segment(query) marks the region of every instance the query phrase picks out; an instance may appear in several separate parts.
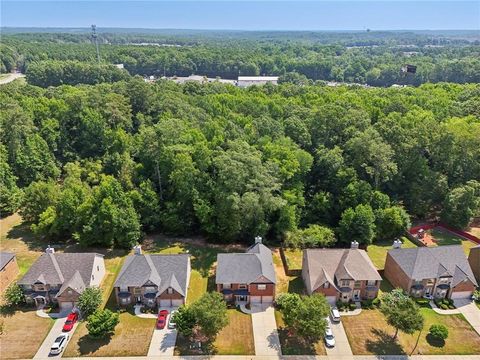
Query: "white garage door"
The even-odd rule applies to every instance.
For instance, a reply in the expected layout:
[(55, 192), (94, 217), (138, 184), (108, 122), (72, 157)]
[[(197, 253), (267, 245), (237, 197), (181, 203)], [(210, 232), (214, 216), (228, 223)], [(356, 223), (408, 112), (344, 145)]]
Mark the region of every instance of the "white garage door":
[(463, 292), (453, 292), (451, 296), (452, 299), (461, 299), (470, 298), (472, 296), (472, 292), (470, 291), (465, 291)]
[(250, 302), (255, 304), (256, 303), (261, 303), (261, 296), (250, 296)]
[(172, 301), (169, 299), (161, 299), (160, 302), (160, 306), (163, 307), (170, 307), (172, 305)]
[(59, 305), (60, 310), (63, 311), (71, 310), (73, 308), (74, 304), (74, 302), (60, 302)]
[(176, 300), (172, 300), (172, 306), (178, 307), (182, 305), (183, 305), (183, 300), (179, 299), (174, 299)]
[(336, 296), (326, 296), (327, 301), (330, 305), (335, 306), (336, 304), (336, 300), (337, 302)]
[(267, 304), (271, 304), (273, 301), (273, 296), (263, 296), (262, 299), (262, 303)]

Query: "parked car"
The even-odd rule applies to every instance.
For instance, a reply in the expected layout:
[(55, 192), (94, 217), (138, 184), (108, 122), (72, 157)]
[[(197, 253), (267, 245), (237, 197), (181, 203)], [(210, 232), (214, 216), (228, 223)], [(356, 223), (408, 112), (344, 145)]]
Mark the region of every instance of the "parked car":
[(177, 311), (178, 310), (173, 310), (170, 314), (169, 320), (168, 323), (168, 328), (170, 329), (174, 329), (176, 327), (176, 323), (174, 321), (174, 315)]
[(340, 314), (337, 308), (335, 307), (334, 307), (331, 309), (330, 316), (333, 322), (340, 322)]
[(67, 333), (62, 333), (57, 337), (52, 345), (50, 350), (50, 354), (55, 355), (57, 355), (61, 353), (64, 349), (66, 345), (69, 338), (69, 334)]
[(169, 314), (168, 310), (160, 310), (159, 315), (158, 313), (157, 321), (156, 325), (157, 329), (162, 329), (165, 327), (168, 314)]
[(62, 331), (67, 332), (71, 331), (75, 323), (77, 322), (78, 318), (78, 313), (74, 312), (71, 312), (68, 316), (64, 324)]
[(325, 343), (327, 347), (334, 347), (335, 345), (335, 338), (333, 334), (332, 330), (330, 326), (327, 326), (324, 337)]

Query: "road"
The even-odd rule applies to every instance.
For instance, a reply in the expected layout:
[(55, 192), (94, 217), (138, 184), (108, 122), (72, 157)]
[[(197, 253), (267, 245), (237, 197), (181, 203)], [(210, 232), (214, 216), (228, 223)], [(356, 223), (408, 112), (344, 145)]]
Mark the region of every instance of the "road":
[(0, 85), (6, 84), (11, 82), (19, 78), (25, 77), (25, 75), (21, 73), (11, 73), (6, 76), (8, 77), (1, 78), (0, 81)]
[(145, 357), (93, 357), (63, 358), (61, 359), (78, 360), (111, 360), (115, 359), (128, 360), (165, 360), (169, 359), (176, 360), (205, 360), (209, 359), (214, 360), (408, 360), (480, 360), (480, 355), (431, 355), (427, 356), (417, 355), (413, 356), (399, 355), (381, 355), (359, 356), (313, 356), (309, 355), (303, 356), (298, 355), (290, 356), (271, 356), (238, 355), (236, 356), (220, 355), (214, 356), (167, 356)]

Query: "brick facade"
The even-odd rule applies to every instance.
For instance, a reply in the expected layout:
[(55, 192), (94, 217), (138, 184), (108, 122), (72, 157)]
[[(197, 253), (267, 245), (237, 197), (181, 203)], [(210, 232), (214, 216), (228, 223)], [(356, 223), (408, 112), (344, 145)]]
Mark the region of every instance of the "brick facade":
[(480, 283), (480, 246), (476, 246), (476, 247), (470, 249), (470, 251), (468, 259), (470, 266), (473, 272), (478, 283)]
[[(146, 305), (152, 306), (155, 305), (159, 305), (161, 300), (181, 300), (184, 304), (184, 296), (178, 292), (173, 289), (171, 294), (168, 293), (168, 290), (165, 290), (161, 295), (153, 297), (153, 302), (148, 302), (148, 298), (145, 298), (146, 291), (146, 287), (128, 287), (127, 292), (131, 295), (128, 297), (119, 298), (119, 293), (121, 292), (119, 286), (114, 288), (117, 304), (120, 306), (126, 306), (137, 302), (137, 297), (140, 297), (140, 301)], [(122, 299), (126, 299), (126, 302), (122, 301)], [(155, 290), (159, 288), (155, 286)], [(122, 293), (126, 293), (123, 290)]]
[(18, 265), (17, 262), (15, 255), (3, 268), (0, 273), (0, 292), (2, 292), (17, 278), (19, 271)]
[(405, 291), (409, 291), (411, 284), (411, 280), (405, 272), (401, 268), (391, 256), (388, 252), (384, 268), (384, 274), (385, 278), (389, 281), (394, 288), (401, 288), (405, 290)]

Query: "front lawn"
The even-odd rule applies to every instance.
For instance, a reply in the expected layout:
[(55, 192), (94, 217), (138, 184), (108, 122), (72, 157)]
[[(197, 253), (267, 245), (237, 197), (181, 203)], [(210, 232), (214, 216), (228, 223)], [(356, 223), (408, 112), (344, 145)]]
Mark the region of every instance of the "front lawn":
[(315, 343), (311, 343), (298, 336), (290, 334), (288, 330), (285, 326), (281, 312), (275, 309), (275, 317), (278, 329), (279, 337), (281, 345), (283, 355), (326, 355), (326, 350), (322, 339)]
[(463, 248), (466, 255), (468, 256), (471, 247), (478, 245), (471, 241), (458, 236), (455, 234), (441, 228), (437, 227), (428, 231), (431, 235), (437, 242), (437, 246), (456, 245), (462, 245)]
[(5, 359), (31, 359), (35, 355), (54, 323), (53, 319), (47, 318), (41, 318), (36, 315), (34, 310), (19, 310), (11, 312), (3, 308), (0, 312), (0, 358)]
[[(388, 325), (379, 310), (364, 310), (358, 316), (342, 317), (342, 321), (354, 354), (359, 355), (393, 355), (410, 354), (413, 350), (414, 354), (435, 355), (457, 354), (459, 355), (476, 354), (480, 353), (480, 337), (472, 328), (462, 315), (440, 315), (427, 308), (422, 308), (421, 311), (425, 318), (425, 325), (419, 337), (419, 333), (408, 335), (399, 332), (398, 342), (391, 340), (395, 330)], [(428, 336), (428, 330), (432, 324), (444, 324), (449, 330), (449, 337), (443, 346), (432, 341)], [(414, 348), (418, 338), (418, 346)]]
[[(377, 241), (367, 247), (367, 253), (370, 258), (377, 269), (380, 270), (384, 269), (387, 253), (388, 250), (392, 249), (393, 240), (389, 241)], [(402, 237), (402, 241), (403, 243), (402, 248), (413, 248), (417, 246), (406, 237)]]

